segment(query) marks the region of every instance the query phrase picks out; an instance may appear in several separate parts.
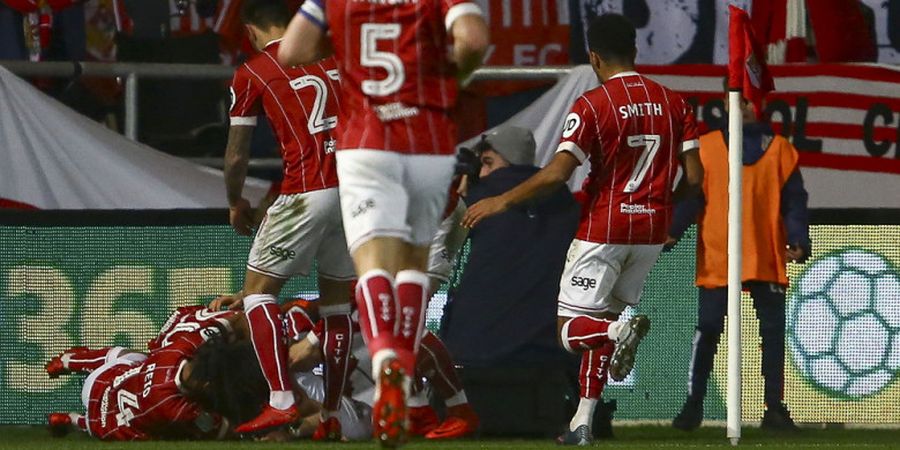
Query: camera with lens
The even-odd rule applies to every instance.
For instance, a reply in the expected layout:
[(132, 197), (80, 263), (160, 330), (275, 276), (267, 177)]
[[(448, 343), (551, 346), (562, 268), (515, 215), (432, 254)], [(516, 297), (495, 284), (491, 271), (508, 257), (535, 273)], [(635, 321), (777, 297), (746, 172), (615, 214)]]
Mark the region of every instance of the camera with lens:
[(482, 135), (479, 141), (471, 147), (459, 147), (456, 157), (455, 174), (468, 176), (469, 183), (477, 183), (479, 179), (482, 164), (481, 159), (482, 152), (490, 147), (486, 139), (486, 135)]

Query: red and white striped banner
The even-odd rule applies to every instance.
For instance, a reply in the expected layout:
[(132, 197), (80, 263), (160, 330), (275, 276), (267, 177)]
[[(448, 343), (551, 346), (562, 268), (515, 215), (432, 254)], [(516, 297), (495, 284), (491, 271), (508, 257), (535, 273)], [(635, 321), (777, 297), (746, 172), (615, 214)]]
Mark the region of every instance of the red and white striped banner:
[[(900, 69), (884, 65), (844, 64), (840, 65), (810, 65), (770, 66), (777, 88), (767, 96), (767, 109), (771, 114), (776, 131), (786, 134), (800, 151), (803, 178), (810, 195), (810, 208), (900, 208), (900, 138)], [(558, 145), (564, 120), (576, 98), (584, 92), (597, 86), (597, 78), (591, 66), (583, 65), (575, 68), (548, 91), (505, 123), (533, 130), (537, 146), (535, 164), (545, 166), (552, 158)], [(704, 65), (639, 66), (640, 72), (683, 94), (694, 105), (702, 131), (724, 126), (725, 66)], [(591, 165), (586, 164), (580, 167), (569, 182), (571, 189), (579, 188)], [(474, 138), (461, 145), (474, 145)]]
[[(770, 114), (775, 130), (790, 138), (801, 153), (801, 165), (811, 167), (900, 174), (900, 68), (884, 65), (788, 65), (771, 67), (777, 89), (768, 95), (766, 110)], [(718, 127), (724, 120), (724, 93), (723, 80), (726, 73), (726, 66), (700, 65), (672, 65), (668, 66), (644, 66), (638, 70), (684, 95), (695, 105), (697, 117), (703, 129)]]

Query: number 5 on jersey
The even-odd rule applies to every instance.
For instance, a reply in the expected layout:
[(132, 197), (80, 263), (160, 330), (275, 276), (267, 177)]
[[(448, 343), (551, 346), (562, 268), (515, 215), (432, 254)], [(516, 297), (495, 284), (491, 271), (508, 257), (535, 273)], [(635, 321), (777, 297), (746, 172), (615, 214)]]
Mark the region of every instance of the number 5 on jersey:
[(401, 33), (401, 26), (397, 23), (384, 24), (370, 23), (361, 24), (360, 46), (360, 62), (363, 67), (384, 69), (387, 73), (386, 78), (379, 80), (362, 80), (361, 89), (366, 95), (375, 96), (386, 96), (398, 92), (405, 81), (405, 72), (402, 60), (396, 54), (377, 50), (377, 44), (378, 40), (397, 39)]

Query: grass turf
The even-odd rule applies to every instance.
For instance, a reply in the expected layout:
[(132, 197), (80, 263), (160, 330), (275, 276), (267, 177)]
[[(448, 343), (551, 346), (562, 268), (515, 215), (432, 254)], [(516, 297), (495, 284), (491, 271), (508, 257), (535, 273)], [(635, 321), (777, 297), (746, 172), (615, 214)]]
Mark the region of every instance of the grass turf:
[[(361, 443), (315, 443), (304, 441), (283, 444), (246, 442), (151, 442), (129, 443), (103, 443), (75, 433), (60, 439), (51, 438), (43, 427), (32, 426), (0, 426), (0, 449), (84, 449), (101, 448), (105, 450), (120, 449), (136, 450), (143, 449), (214, 449), (219, 450), (255, 448), (266, 449), (306, 447), (320, 450), (335, 449), (378, 448), (373, 442)], [(900, 430), (827, 429), (807, 429), (798, 434), (769, 434), (756, 429), (745, 429), (740, 447), (751, 447), (799, 449), (863, 448), (900, 448)], [(619, 448), (731, 448), (725, 438), (724, 428), (702, 428), (690, 434), (659, 426), (616, 427), (616, 440), (595, 442), (595, 447)], [(449, 449), (523, 449), (558, 448), (552, 439), (479, 439), (439, 442), (416, 440), (405, 447), (411, 449), (424, 448)]]

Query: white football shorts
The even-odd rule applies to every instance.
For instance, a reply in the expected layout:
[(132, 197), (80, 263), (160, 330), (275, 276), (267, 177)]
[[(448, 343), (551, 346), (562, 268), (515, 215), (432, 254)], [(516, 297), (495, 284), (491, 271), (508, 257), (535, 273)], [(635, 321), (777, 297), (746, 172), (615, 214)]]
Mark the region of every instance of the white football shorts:
[(304, 276), (309, 275), (314, 260), (318, 262), (318, 275), (324, 278), (336, 280), (355, 280), (355, 269), (347, 248), (341, 219), (339, 194), (337, 187), (296, 194), (280, 195), (268, 209), (255, 237), (248, 258), (247, 269), (276, 278), (287, 279), (295, 275)]
[(456, 157), (452, 155), (426, 155), (404, 154), (381, 150), (355, 149), (337, 151), (337, 172), (340, 184), (340, 202), (348, 246), (351, 253), (362, 244), (375, 237), (395, 237), (417, 246), (429, 246), (438, 228), (447, 200)]
[(610, 313), (619, 314), (628, 306), (638, 305), (647, 276), (657, 260), (663, 245), (636, 245), (602, 244), (574, 239), (569, 249), (564, 270), (561, 277), (558, 310), (558, 316), (567, 317), (596, 313)]
[[(371, 440), (372, 436), (372, 407), (368, 404), (343, 395), (341, 399), (340, 409), (338, 415), (343, 436), (352, 441)], [(324, 382), (321, 376), (310, 372), (297, 372), (294, 376), (298, 386), (313, 400), (319, 403), (323, 403), (325, 396)]]
[(427, 275), (442, 282), (448, 282), (458, 256), (467, 236), (468, 230), (460, 225), (466, 210), (465, 204), (460, 200), (451, 214), (442, 221), (434, 237), (430, 248)]

